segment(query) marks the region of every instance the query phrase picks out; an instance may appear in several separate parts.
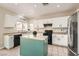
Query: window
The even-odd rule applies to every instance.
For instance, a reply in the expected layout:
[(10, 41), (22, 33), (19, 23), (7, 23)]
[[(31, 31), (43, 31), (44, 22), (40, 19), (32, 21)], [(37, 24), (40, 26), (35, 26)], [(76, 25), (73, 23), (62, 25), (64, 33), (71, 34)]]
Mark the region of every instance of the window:
[(30, 30), (34, 30), (34, 28), (33, 24), (30, 24)]
[(27, 27), (27, 23), (24, 23), (22, 24), (23, 28), (22, 30), (24, 31), (28, 31)]
[(18, 31), (22, 31), (22, 22), (17, 22), (16, 25), (16, 30)]

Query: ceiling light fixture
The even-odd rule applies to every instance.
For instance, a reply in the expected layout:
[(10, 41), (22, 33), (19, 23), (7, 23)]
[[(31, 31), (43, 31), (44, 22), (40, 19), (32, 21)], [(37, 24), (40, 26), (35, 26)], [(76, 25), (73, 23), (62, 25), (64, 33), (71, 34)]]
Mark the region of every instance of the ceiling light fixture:
[(34, 6), (35, 7), (37, 7), (36, 3)]
[(19, 4), (17, 3), (13, 3), (17, 6)]
[(60, 6), (61, 5), (57, 5), (58, 9)]

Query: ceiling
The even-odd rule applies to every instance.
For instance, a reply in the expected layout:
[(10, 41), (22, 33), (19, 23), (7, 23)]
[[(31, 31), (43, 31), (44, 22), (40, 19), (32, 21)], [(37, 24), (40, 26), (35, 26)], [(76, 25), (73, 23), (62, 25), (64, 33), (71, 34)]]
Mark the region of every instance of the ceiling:
[(27, 18), (34, 19), (47, 18), (61, 16), (68, 15), (72, 13), (77, 7), (78, 9), (79, 4), (77, 3), (49, 3), (46, 5), (41, 4), (43, 3), (0, 3), (0, 6), (12, 11), (16, 13), (27, 17)]

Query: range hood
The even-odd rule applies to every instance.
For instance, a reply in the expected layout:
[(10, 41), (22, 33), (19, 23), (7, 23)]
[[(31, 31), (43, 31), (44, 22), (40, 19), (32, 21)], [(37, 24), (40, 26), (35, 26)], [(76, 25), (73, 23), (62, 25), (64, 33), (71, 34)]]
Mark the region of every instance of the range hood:
[(50, 23), (46, 24), (44, 24), (44, 27), (52, 27), (52, 24)]

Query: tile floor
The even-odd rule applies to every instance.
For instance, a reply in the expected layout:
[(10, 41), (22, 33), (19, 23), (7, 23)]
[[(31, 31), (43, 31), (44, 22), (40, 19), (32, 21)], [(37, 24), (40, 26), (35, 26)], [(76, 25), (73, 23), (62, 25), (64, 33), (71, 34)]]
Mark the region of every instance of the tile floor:
[[(67, 56), (68, 55), (68, 51), (67, 48), (63, 47), (61, 47), (53, 45), (48, 45), (48, 56)], [(19, 56), (20, 54), (20, 46), (13, 48), (9, 50), (8, 49), (4, 49), (0, 50), (0, 56)]]
[(0, 56), (19, 56), (20, 54), (20, 46), (10, 49), (1, 49), (0, 52)]
[(48, 45), (48, 56), (68, 56), (68, 49), (64, 47), (57, 46), (53, 45)]

